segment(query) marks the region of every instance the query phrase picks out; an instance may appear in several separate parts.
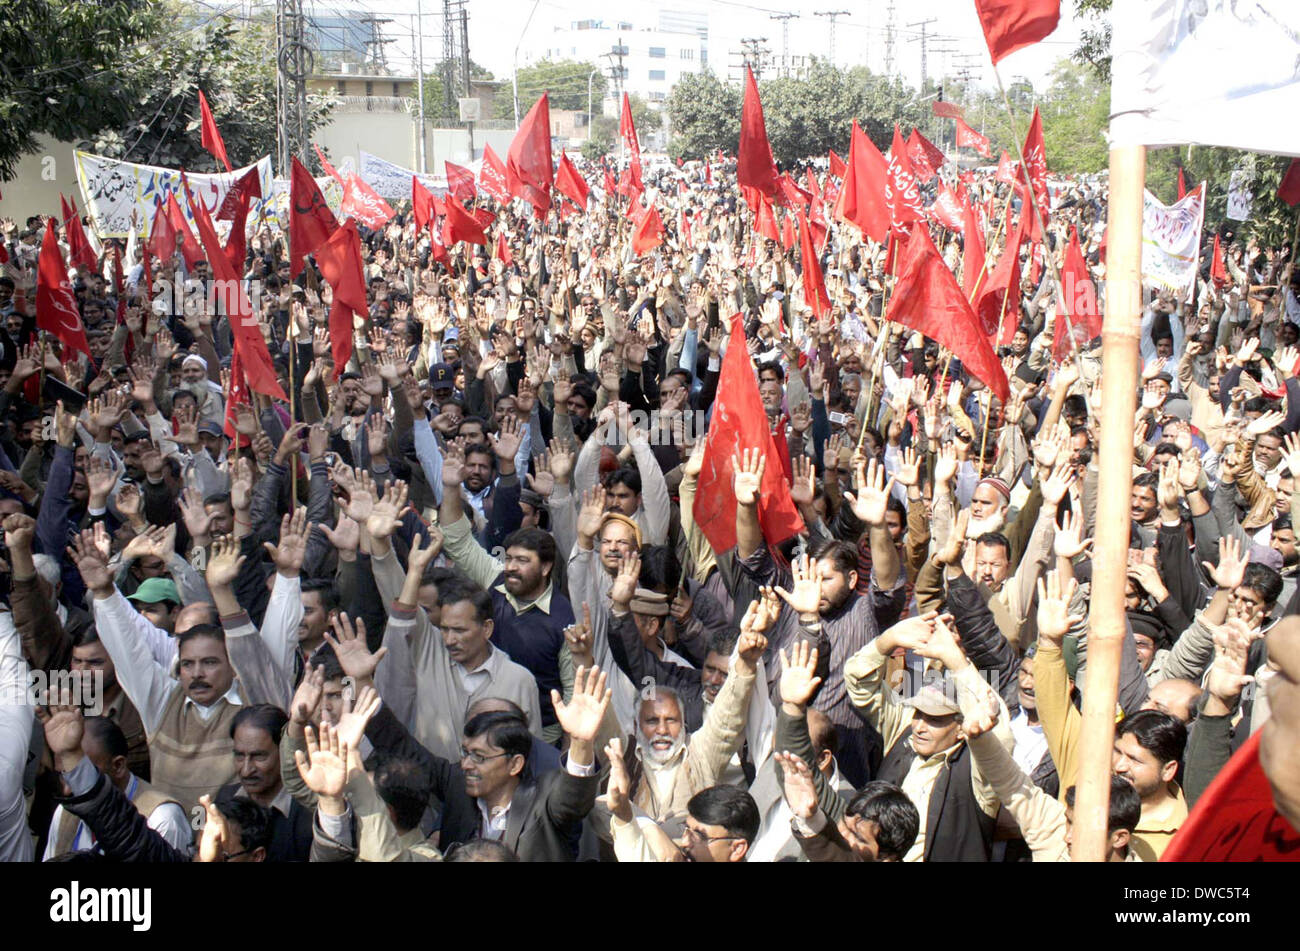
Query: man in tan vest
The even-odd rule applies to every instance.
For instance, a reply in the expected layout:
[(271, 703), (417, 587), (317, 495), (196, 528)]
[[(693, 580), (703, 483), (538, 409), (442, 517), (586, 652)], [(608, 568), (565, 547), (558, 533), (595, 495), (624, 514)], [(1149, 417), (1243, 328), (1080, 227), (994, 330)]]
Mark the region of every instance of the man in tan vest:
[(149, 740), (152, 784), (161, 792), (175, 798), (192, 818), (200, 815), (198, 799), (237, 779), (230, 725), (243, 702), (227, 652), (223, 628), (212, 624), (197, 624), (178, 636), (178, 680), (153, 656), (148, 645), (132, 635), (131, 618), (136, 610), (114, 585), (104, 556), (89, 531), (76, 538), (72, 552), (88, 590), (93, 594), (93, 611), (99, 637), (114, 661), (119, 682), (139, 713)]
[[(193, 832), (188, 817), (176, 800), (163, 794), (131, 772), (128, 763), (128, 742), (120, 726), (107, 717), (90, 717), (85, 719), (84, 733), (81, 748), (97, 769), (105, 775), (132, 803), (151, 828), (158, 832), (170, 845), (179, 850), (188, 850), (193, 842)], [(66, 853), (96, 849), (96, 841), (92, 833), (78, 817), (59, 806), (55, 811), (50, 827), (47, 847), (43, 857), (45, 861)]]

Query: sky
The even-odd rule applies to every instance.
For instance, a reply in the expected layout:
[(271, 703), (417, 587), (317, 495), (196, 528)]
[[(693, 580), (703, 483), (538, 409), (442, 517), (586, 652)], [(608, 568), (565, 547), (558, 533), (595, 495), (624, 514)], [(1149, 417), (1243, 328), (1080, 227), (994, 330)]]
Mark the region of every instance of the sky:
[[(578, 19), (629, 20), (636, 26), (654, 26), (662, 9), (708, 13), (710, 64), (725, 76), (730, 50), (739, 50), (742, 37), (765, 37), (773, 55), (781, 55), (782, 24), (769, 18), (770, 13), (796, 12), (800, 17), (788, 21), (790, 55), (827, 55), (829, 48), (828, 18), (814, 16), (815, 11), (850, 10), (852, 15), (836, 18), (835, 59), (839, 65), (865, 64), (879, 73), (884, 70), (889, 0), (761, 0), (620, 0), (616, 5), (585, 0), (468, 0), (470, 56), (501, 79), (511, 76), (517, 45), (544, 47), (547, 34)], [(895, 67), (911, 86), (920, 83), (920, 27), (908, 25), (935, 18), (926, 28), (930, 48), (928, 71), (931, 77), (956, 70), (963, 57), (970, 63), (975, 83), (991, 89), (997, 87), (972, 0), (895, 0)], [(331, 3), (306, 0), (307, 11), (343, 10), (360, 16), (366, 13), (393, 18), (383, 29), (396, 41), (386, 47), (391, 64), (413, 70), (414, 18), (418, 5), (423, 9), (423, 54), (427, 71), (442, 56), (441, 0), (341, 0)], [(1074, 50), (1081, 26), (1071, 15), (1069, 2), (1063, 2), (1061, 24), (1047, 40), (1009, 56), (998, 66), (1005, 84), (1020, 76), (1040, 87), (1056, 61)]]

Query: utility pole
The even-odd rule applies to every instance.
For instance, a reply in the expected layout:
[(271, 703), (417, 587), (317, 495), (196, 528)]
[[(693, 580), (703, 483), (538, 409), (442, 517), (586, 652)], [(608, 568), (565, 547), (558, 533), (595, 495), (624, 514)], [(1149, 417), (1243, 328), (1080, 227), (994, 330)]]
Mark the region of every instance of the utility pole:
[(366, 42), (366, 62), (376, 73), (383, 74), (387, 69), (386, 55), (384, 48), (387, 44), (395, 40), (383, 38), (380, 27), (384, 24), (391, 23), (390, 19), (382, 18), (368, 15), (359, 19), (360, 23), (368, 25), (371, 31), (370, 38)]
[(851, 12), (847, 10), (839, 10), (835, 11), (815, 11), (815, 16), (828, 18), (829, 24), (829, 61), (833, 66), (835, 59), (835, 27), (836, 21), (839, 16), (850, 16)]
[(426, 146), (426, 129), (424, 95), (423, 36), (422, 21), (422, 0), (417, 0), (415, 17), (416, 55), (417, 117), (418, 130), (417, 139), (417, 156), (418, 168), (421, 173), (427, 173)]
[(306, 162), (306, 78), (314, 70), (314, 56), (304, 41), (304, 19), (300, 0), (277, 0), (276, 13), (277, 44), (276, 49), (277, 82), (276, 87), (277, 111), (277, 152), (278, 166), (282, 174), (288, 175), (291, 157), (295, 156)]
[[(460, 54), (462, 77), (465, 98), (473, 98), (471, 68), (468, 40), (468, 15), (465, 0), (455, 0), (459, 7), (457, 19), (458, 19), (460, 38)], [(473, 161), (474, 143), (474, 125), (472, 120), (467, 120), (467, 126), (469, 161)]]
[(914, 42), (919, 40), (921, 55), (921, 76), (920, 91), (924, 93), (927, 77), (927, 51), (928, 39), (927, 32), (929, 24), (935, 23), (938, 19), (932, 18), (907, 24), (907, 28), (920, 27), (919, 37), (910, 37), (907, 42)]
[(443, 19), (442, 54), (440, 66), (440, 74), (443, 87), (443, 121), (448, 124), (450, 120), (457, 116), (455, 86), (454, 80), (457, 72), (456, 18), (453, 9), (453, 0), (443, 0)]
[(763, 44), (767, 42), (765, 36), (756, 38), (742, 38), (741, 42), (743, 50), (742, 55), (742, 70), (744, 65), (748, 65), (753, 72), (756, 80), (761, 78), (764, 63), (769, 51)]
[(895, 24), (895, 7), (894, 0), (890, 0), (887, 11), (886, 38), (885, 73), (887, 78), (892, 78), (894, 74), (895, 60), (896, 29)]
[(778, 14), (770, 14), (769, 19), (781, 21), (782, 31), (782, 52), (781, 75), (787, 78), (790, 74), (790, 64), (788, 44), (789, 30), (789, 20), (799, 18), (800, 14), (789, 12)]

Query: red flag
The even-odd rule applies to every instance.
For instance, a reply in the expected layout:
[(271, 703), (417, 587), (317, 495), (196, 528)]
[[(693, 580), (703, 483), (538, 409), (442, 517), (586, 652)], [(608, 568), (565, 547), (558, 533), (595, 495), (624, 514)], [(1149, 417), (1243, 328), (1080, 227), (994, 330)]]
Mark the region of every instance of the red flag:
[[(1081, 343), (1094, 338), (1101, 333), (1102, 319), (1098, 305), (1096, 291), (1081, 250), (1076, 229), (1072, 226), (1061, 269), (1062, 293), (1067, 314), (1076, 340)], [(1058, 314), (1054, 331), (1054, 359), (1059, 361), (1068, 357), (1070, 349), (1065, 316)]]
[(1019, 249), (1023, 239), (1024, 218), (1022, 214), (1014, 233), (1008, 235), (1003, 251), (996, 264), (986, 276), (975, 307), (986, 334), (992, 336), (1006, 330), (1008, 322), (1013, 328), (1020, 321), (1020, 280)]
[(544, 92), (521, 123), (509, 149), (506, 166), (506, 179), (510, 194), (526, 201), (534, 207), (537, 217), (544, 218), (551, 205), (551, 185), (555, 174), (552, 161), (548, 96)]
[(432, 195), (419, 180), (417, 176), (413, 176), (412, 183), (412, 195), (413, 215), (416, 226), (417, 232), (422, 232), (435, 217), (434, 199)]
[(1216, 232), (1214, 236), (1210, 274), (1211, 279), (1216, 287), (1221, 288), (1231, 284), (1231, 278), (1227, 271), (1221, 243), (1221, 236)]
[(341, 185), (346, 185), (342, 177), (327, 159), (323, 152), (317, 144), (313, 143), (313, 147), (318, 157), (319, 162), (323, 171), (328, 175), (334, 179)]
[(487, 239), (482, 226), (473, 216), (468, 213), (455, 196), (449, 193), (446, 199), (446, 232), (445, 239), (450, 246), (461, 241), (486, 246)]
[(69, 348), (78, 350), (90, 357), (90, 351), (84, 327), (58, 242), (53, 219), (49, 218), (38, 259), (38, 276), (36, 298), (36, 328), (50, 332)]
[[(781, 229), (781, 245), (784, 250), (789, 250), (794, 247), (795, 239), (795, 234), (792, 217), (790, 213), (786, 212), (783, 217)], [(802, 209), (800, 213), (802, 216)]]
[(1278, 198), (1288, 205), (1293, 206), (1300, 202), (1300, 159), (1292, 159), (1281, 181), (1277, 194)]
[(990, 143), (988, 138), (975, 131), (962, 118), (956, 117), (955, 144), (956, 148), (973, 148), (983, 157), (991, 157)]
[(78, 212), (74, 202), (70, 204), (60, 193), (61, 209), (69, 251), (70, 262), (81, 270), (87, 272), (96, 272), (98, 264), (98, 259), (86, 235)]
[(1060, 13), (1060, 0), (975, 0), (976, 10), (980, 20), (994, 66), (1012, 52), (1040, 41), (1052, 33), (1058, 24)]
[(712, 184), (713, 180), (712, 165), (706, 162), (705, 167), (705, 184)]
[(948, 118), (952, 118), (960, 120), (963, 118), (963, 111), (961, 107), (954, 103), (940, 100), (936, 100), (932, 102), (932, 114), (939, 117)]
[(449, 271), (451, 270), (451, 261), (446, 245), (445, 228), (445, 219), (441, 222), (436, 218), (431, 221), (429, 228), (430, 240), (430, 251), (431, 259), (440, 263)]
[(346, 218), (354, 218), (372, 230), (377, 230), (394, 217), (396, 211), (367, 183), (356, 174), (349, 174), (345, 186), (340, 212)]
[(618, 190), (618, 184), (612, 172), (608, 166), (602, 165), (604, 188), (607, 196), (612, 196), (616, 194)]
[[(196, 203), (187, 194), (187, 199), (209, 262), (219, 302), (223, 304), (232, 333), (234, 348), (241, 353), (244, 374), (251, 389), (264, 395), (284, 400), (288, 399), (279, 383), (269, 352), (256, 318), (238, 275), (223, 252), (214, 227), (202, 202)], [(294, 158), (295, 168), (301, 167)]]
[(224, 250), (233, 270), (243, 275), (247, 251), (246, 225), (251, 199), (249, 189), (242, 187), (244, 183), (242, 179), (231, 192), (238, 192), (237, 204)]
[(914, 228), (901, 257), (900, 271), (891, 301), (890, 318), (941, 343), (954, 353), (970, 373), (985, 383), (1005, 403), (1009, 394), (1007, 379), (999, 361), (981, 325), (931, 240), (925, 227)]
[[(193, 234), (175, 195), (169, 194), (166, 205), (166, 212), (170, 220), (174, 232), (182, 237), (181, 252), (187, 269), (193, 269), (196, 263), (204, 258), (204, 254)], [(182, 173), (182, 183), (186, 179)]]
[(896, 122), (893, 141), (889, 155), (885, 183), (885, 193), (890, 205), (891, 231), (894, 235), (906, 235), (913, 221), (922, 220), (924, 216), (916, 175), (911, 166), (899, 126)]
[(906, 143), (908, 157), (920, 180), (927, 181), (934, 177), (946, 162), (943, 152), (926, 139), (917, 129), (913, 128)]
[(504, 266), (508, 267), (513, 264), (513, 256), (503, 228), (498, 234), (496, 246), (496, 255), (498, 259), (502, 261)]
[(694, 247), (693, 235), (690, 226), (689, 220), (686, 215), (684, 207), (679, 212), (678, 232), (684, 246), (690, 248)]
[(743, 320), (736, 314), (732, 319), (730, 339), (723, 359), (711, 424), (708, 431), (702, 469), (699, 477), (693, 512), (695, 520), (715, 551), (721, 553), (735, 547), (736, 504), (732, 458), (746, 449), (758, 449), (767, 460), (758, 497), (758, 517), (766, 543), (775, 545), (804, 530), (804, 524), (790, 496), (790, 488), (777, 461), (778, 453), (759, 394), (757, 378), (746, 345)]
[(846, 162), (838, 156), (833, 149), (828, 150), (828, 166), (829, 174), (844, 180), (847, 170)]
[(813, 195), (799, 186), (797, 182), (787, 173), (782, 173), (778, 180), (777, 202), (784, 206), (792, 208), (801, 205), (806, 206), (811, 203)]
[(662, 223), (657, 209), (652, 205), (647, 210), (635, 227), (632, 238), (632, 248), (634, 255), (640, 256), (662, 243), (663, 235)]
[(226, 396), (225, 416), (223, 430), (226, 436), (232, 440), (240, 439), (239, 446), (247, 444), (247, 438), (238, 434), (235, 425), (237, 415), (236, 410), (239, 405), (252, 405), (248, 386), (242, 366), (239, 349), (235, 347), (232, 352), (230, 364), (230, 391)]
[(467, 209), (468, 213), (472, 216), (485, 231), (489, 228), (496, 219), (496, 215), (485, 208), (477, 208), (472, 210)]
[(1246, 862), (1293, 861), (1300, 850), (1300, 834), (1278, 810), (1270, 782), (1260, 763), (1259, 750), (1262, 732), (1256, 730), (1217, 773), (1160, 857), (1160, 862)]
[(477, 193), (474, 175), (469, 169), (444, 160), (449, 192), (463, 202), (473, 201)]
[(1017, 177), (1017, 163), (1010, 160), (1008, 153), (1004, 150), (1001, 154), (995, 176), (995, 181), (1010, 184), (1015, 184)]
[(978, 291), (982, 286), (981, 276), (983, 272), (986, 256), (983, 232), (980, 227), (973, 205), (967, 203), (964, 208), (963, 223), (962, 287), (968, 299), (974, 302)]
[(776, 242), (780, 241), (780, 233), (776, 222), (774, 208), (771, 202), (760, 196), (758, 199), (759, 207), (756, 217), (755, 231), (762, 237)]
[(636, 181), (640, 182), (642, 167), (639, 144), (635, 128), (628, 94), (624, 91), (620, 120), (620, 135), (629, 157), (630, 165), (636, 169)]
[(570, 199), (580, 208), (585, 209), (590, 191), (590, 187), (566, 155), (562, 151), (555, 180), (556, 190)]
[(747, 186), (770, 198), (776, 194), (778, 174), (766, 131), (761, 102), (752, 72), (747, 65), (738, 152), (737, 174), (738, 184), (743, 187)]
[(1185, 176), (1183, 167), (1180, 165), (1178, 168), (1177, 183), (1178, 191), (1177, 200), (1181, 201), (1187, 194), (1187, 190)]
[(816, 317), (820, 318), (830, 310), (830, 301), (825, 288), (823, 277), (817, 255), (814, 249), (810, 223), (801, 210), (798, 211), (801, 259), (801, 274), (804, 290), (804, 298)]
[(889, 231), (890, 215), (886, 192), (887, 162), (854, 120), (853, 125), (849, 161), (838, 201), (833, 212), (833, 217), (854, 224), (866, 236), (878, 242), (885, 241)]
[(644, 187), (639, 166), (630, 164), (623, 169), (616, 188), (617, 194), (622, 195), (635, 200), (639, 196), (644, 193)]
[(1025, 164), (1025, 171), (1032, 187), (1035, 200), (1045, 219), (1048, 211), (1047, 164), (1041, 117), (1036, 106), (1023, 147), (1022, 153)]
[(489, 144), (485, 144), (479, 178), (479, 186), (485, 193), (501, 202), (509, 201), (510, 193), (507, 186), (506, 167), (502, 161)]
[[(306, 168), (295, 156), (291, 162), (290, 256), (291, 279), (296, 279), (303, 269), (306, 256), (312, 253), (323, 244), (338, 227), (338, 222), (316, 183)], [(250, 382), (256, 390), (257, 386), (250, 371)]]
[(353, 350), (354, 314), (368, 315), (366, 285), (358, 235), (355, 221), (350, 220), (333, 232), (329, 238), (316, 252), (316, 259), (322, 274), (333, 290), (333, 298), (329, 319), (332, 354), (336, 376), (344, 370)]
[(216, 220), (233, 220), (238, 212), (243, 201), (246, 215), (248, 204), (252, 198), (262, 198), (262, 193), (260, 180), (257, 168), (253, 167), (240, 178), (226, 193), (216, 215)]
[(204, 93), (200, 89), (199, 98), (201, 114), (201, 146), (223, 164), (227, 172), (232, 171), (232, 167), (227, 155), (225, 147)]
[(935, 202), (928, 208), (930, 218), (949, 230), (959, 232), (964, 228), (962, 204), (953, 193), (945, 184), (941, 184)]

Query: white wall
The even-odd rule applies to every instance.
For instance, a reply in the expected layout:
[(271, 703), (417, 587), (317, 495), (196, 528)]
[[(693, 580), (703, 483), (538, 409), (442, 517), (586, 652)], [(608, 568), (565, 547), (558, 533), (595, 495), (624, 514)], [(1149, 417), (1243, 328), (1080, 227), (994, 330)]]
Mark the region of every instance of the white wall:
[(59, 215), (59, 193), (76, 197), (78, 207), (84, 207), (77, 184), (73, 145), (42, 136), (38, 136), (38, 149), (19, 160), (15, 179), (0, 183), (0, 217), (12, 217), (21, 229), (27, 217), (36, 214)]

